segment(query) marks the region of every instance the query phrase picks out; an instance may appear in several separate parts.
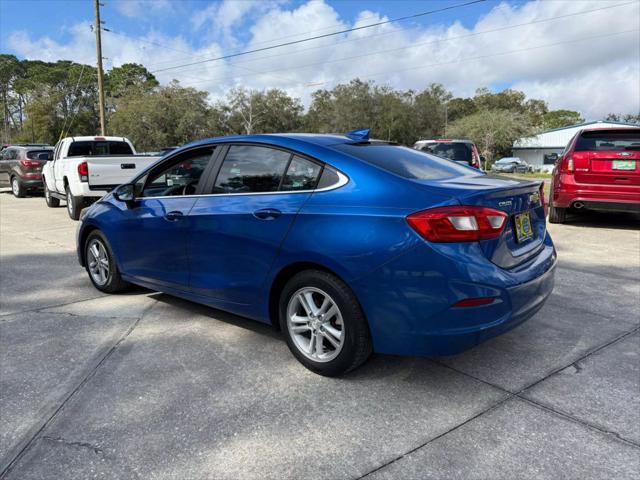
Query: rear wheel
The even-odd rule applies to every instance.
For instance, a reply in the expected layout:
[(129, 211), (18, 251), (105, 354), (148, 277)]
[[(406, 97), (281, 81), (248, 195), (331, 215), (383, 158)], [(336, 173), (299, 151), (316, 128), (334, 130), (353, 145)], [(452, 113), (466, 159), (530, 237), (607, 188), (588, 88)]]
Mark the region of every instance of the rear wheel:
[(121, 278), (112, 250), (105, 236), (100, 231), (95, 231), (89, 234), (85, 244), (85, 264), (87, 272), (94, 286), (99, 290), (108, 293), (116, 293), (124, 290), (130, 285)]
[(23, 198), (25, 195), (25, 190), (23, 186), (21, 184), (18, 178), (14, 176), (11, 181), (11, 186), (13, 195), (17, 198)]
[(322, 375), (335, 376), (343, 374), (359, 366), (368, 358), (372, 351), (372, 343), (368, 326), (356, 297), (347, 285), (334, 275), (323, 271), (309, 270), (295, 275), (286, 285), (281, 294), (279, 308), (281, 329), (294, 356), (307, 368)]
[(68, 186), (66, 192), (67, 210), (70, 218), (74, 220), (79, 220), (80, 214), (83, 207), (83, 201), (82, 197), (75, 197), (72, 193)]
[(556, 224), (564, 223), (566, 219), (566, 208), (555, 207), (552, 205), (549, 209), (549, 222)]
[(44, 194), (46, 203), (48, 207), (53, 208), (59, 207), (61, 201), (57, 198), (52, 196), (50, 191), (47, 186), (46, 182), (43, 178), (44, 188)]

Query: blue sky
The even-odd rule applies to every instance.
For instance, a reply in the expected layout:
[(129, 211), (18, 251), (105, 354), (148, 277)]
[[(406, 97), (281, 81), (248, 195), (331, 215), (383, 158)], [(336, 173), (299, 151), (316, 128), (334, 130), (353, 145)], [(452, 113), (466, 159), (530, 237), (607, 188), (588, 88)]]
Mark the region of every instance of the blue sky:
[[(308, 104), (312, 92), (357, 77), (400, 88), (422, 89), (432, 82), (441, 83), (458, 95), (472, 95), (476, 88), (487, 86), (495, 90), (510, 87), (521, 89), (531, 97), (546, 99), (552, 108), (571, 108), (582, 112), (587, 119), (596, 119), (611, 111), (629, 113), (640, 110), (640, 2), (628, 0), (492, 0), (431, 15), (222, 62), (211, 62), (192, 67), (174, 68), (181, 64), (432, 10), (458, 5), (469, 0), (182, 0), (103, 0), (102, 18), (114, 33), (105, 32), (103, 36), (106, 69), (127, 62), (144, 63), (164, 83), (176, 79), (184, 85), (209, 91), (213, 101), (233, 87), (261, 88), (283, 88)], [(0, 0), (0, 51), (27, 58), (51, 61), (65, 59), (94, 64), (95, 48), (90, 28), (93, 18), (93, 0)]]

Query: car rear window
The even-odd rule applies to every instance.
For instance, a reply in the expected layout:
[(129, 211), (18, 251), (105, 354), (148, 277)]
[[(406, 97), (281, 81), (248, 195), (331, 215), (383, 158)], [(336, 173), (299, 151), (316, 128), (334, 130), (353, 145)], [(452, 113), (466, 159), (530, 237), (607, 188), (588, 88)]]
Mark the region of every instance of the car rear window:
[(640, 150), (640, 130), (626, 131), (599, 131), (585, 132), (581, 134), (576, 143), (575, 151), (589, 151), (634, 150)]
[(471, 172), (468, 167), (455, 163), (443, 158), (431, 155), (426, 152), (400, 146), (385, 144), (368, 143), (370, 144), (345, 144), (333, 145), (334, 149), (352, 156), (383, 169), (409, 179), (441, 179), (470, 174)]
[(472, 150), (470, 144), (461, 142), (434, 142), (425, 144), (421, 149), (421, 150), (439, 157), (446, 158), (455, 161), (466, 162), (470, 164), (472, 163)]
[(133, 152), (129, 144), (123, 141), (75, 141), (70, 146), (68, 156), (90, 156), (113, 155), (131, 155)]
[(53, 150), (31, 150), (26, 152), (27, 159), (38, 160), (39, 153), (40, 154), (44, 153), (48, 154), (47, 157), (50, 161), (53, 157)]

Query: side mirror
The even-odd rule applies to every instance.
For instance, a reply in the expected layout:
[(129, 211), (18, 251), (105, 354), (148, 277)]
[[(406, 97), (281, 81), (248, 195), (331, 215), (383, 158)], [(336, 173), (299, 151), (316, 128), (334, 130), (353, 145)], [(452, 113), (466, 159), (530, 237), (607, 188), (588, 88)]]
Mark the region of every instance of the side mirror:
[(126, 202), (131, 202), (135, 199), (134, 188), (134, 184), (125, 184), (116, 188), (113, 194), (115, 199), (119, 201)]
[(49, 161), (53, 159), (53, 153), (51, 152), (42, 152), (37, 155), (38, 160)]

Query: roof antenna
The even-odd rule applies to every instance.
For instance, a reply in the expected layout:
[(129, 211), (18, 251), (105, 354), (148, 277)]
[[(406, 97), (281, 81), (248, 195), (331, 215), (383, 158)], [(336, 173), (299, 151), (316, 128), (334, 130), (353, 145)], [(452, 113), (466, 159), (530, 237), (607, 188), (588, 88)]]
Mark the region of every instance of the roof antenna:
[(346, 136), (354, 140), (359, 141), (368, 141), (369, 139), (369, 134), (370, 130), (367, 128), (363, 129), (359, 129), (351, 131), (346, 134)]

